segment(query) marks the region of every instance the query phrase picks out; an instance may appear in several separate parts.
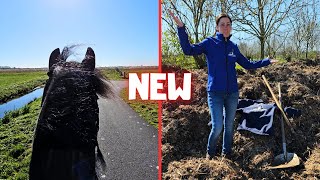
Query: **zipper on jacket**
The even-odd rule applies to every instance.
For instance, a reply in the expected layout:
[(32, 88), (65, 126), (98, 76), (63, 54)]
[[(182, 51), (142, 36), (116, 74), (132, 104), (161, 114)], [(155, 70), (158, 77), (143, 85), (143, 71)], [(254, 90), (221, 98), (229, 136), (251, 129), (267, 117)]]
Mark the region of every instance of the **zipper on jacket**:
[(226, 92), (229, 93), (228, 90), (229, 79), (228, 78), (228, 60), (227, 45), (227, 38), (225, 38), (225, 50), (226, 64), (226, 73), (227, 77), (226, 88)]

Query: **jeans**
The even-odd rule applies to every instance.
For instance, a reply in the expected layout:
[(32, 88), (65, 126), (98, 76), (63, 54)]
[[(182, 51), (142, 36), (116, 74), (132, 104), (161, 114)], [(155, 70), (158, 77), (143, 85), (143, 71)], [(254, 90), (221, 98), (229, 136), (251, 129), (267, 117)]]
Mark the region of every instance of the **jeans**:
[(208, 92), (208, 104), (210, 111), (211, 116), (212, 128), (208, 139), (207, 152), (210, 156), (214, 156), (216, 152), (216, 146), (219, 136), (220, 135), (224, 125), (222, 153), (225, 154), (231, 154), (233, 135), (233, 125), (237, 107), (238, 104), (239, 92), (230, 93), (220, 92)]

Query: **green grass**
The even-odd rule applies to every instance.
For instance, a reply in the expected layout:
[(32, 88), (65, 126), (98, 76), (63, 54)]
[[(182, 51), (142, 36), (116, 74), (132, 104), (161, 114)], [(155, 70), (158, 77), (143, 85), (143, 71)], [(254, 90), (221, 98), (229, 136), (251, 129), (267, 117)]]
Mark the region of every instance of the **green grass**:
[(158, 102), (156, 101), (151, 101), (149, 100), (147, 101), (139, 99), (133, 100), (128, 100), (128, 88), (126, 88), (121, 91), (121, 98), (135, 111), (140, 115), (140, 117), (147, 121), (149, 124), (157, 128), (158, 128)]
[(110, 79), (111, 80), (119, 80), (128, 79), (128, 74), (131, 73), (137, 73), (139, 77), (141, 74), (142, 73), (152, 73), (159, 72), (158, 69), (159, 68), (151, 68), (153, 69), (147, 68), (134, 67), (132, 68), (119, 68), (119, 70), (125, 73), (125, 77), (121, 77), (120, 73), (115, 70), (117, 69), (113, 68), (104, 69), (106, 68), (100, 69), (101, 73)]
[(101, 70), (100, 70), (104, 76), (105, 74), (106, 78), (107, 76), (109, 80), (119, 80), (124, 79), (119, 75), (121, 74), (114, 69), (103, 69)]
[(139, 75), (142, 73), (154, 73), (159, 72), (158, 69), (158, 68), (149, 69), (145, 68), (141, 68), (137, 67), (138, 68), (123, 69), (124, 72), (129, 73), (137, 73)]
[(27, 72), (19, 71), (1, 72), (0, 70), (0, 103), (3, 103), (11, 99), (15, 98), (28, 92), (29, 92), (35, 88), (44, 84), (47, 79), (47, 76), (45, 71), (31, 71)]
[[(136, 100), (129, 100), (128, 97), (128, 88), (126, 88), (122, 90), (120, 95), (123, 100), (136, 112), (140, 115), (139, 116), (145, 120), (151, 125), (157, 128), (158, 128), (158, 102), (156, 101), (151, 101), (149, 100), (147, 101), (139, 99), (139, 95), (138, 95)], [(130, 69), (123, 69), (123, 71), (127, 73), (125, 74), (132, 73), (137, 73), (138, 77), (140, 77), (142, 72), (143, 73), (154, 73), (158, 72), (158, 69), (154, 68), (155, 69), (137, 68), (132, 68)]]
[(37, 119), (39, 114), (40, 108), (41, 98), (40, 98), (20, 109), (6, 114), (5, 117), (0, 120), (0, 170), (0, 179), (28, 179), (28, 172), (32, 149), (31, 150), (33, 134)]
[(237, 63), (236, 62), (236, 67), (234, 67), (238, 70), (244, 71), (243, 70), (245, 69)]
[[(157, 128), (158, 128), (158, 102), (156, 101), (144, 101), (140, 99), (134, 100), (135, 101), (130, 100), (129, 102), (128, 97), (128, 88), (126, 88), (122, 90), (120, 95), (123, 100), (136, 112), (145, 120), (151, 125)], [(148, 69), (150, 68), (142, 68), (136, 67), (138, 68), (119, 69), (124, 72), (125, 72), (126, 76), (125, 78), (128, 78), (128, 74), (131, 73), (137, 73), (138, 77), (140, 77), (142, 72), (143, 73), (154, 73), (159, 72), (157, 68)], [(102, 73), (107, 76), (110, 80), (120, 80), (124, 78), (122, 77), (121, 77), (119, 72), (118, 72), (114, 69), (101, 69)]]

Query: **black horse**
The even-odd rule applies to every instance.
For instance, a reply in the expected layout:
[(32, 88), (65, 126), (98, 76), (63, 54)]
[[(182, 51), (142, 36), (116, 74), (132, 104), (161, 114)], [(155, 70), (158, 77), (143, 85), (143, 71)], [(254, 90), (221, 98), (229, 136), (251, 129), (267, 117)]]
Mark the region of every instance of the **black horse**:
[(48, 74), (49, 78), (45, 86), (42, 101), (42, 107), (36, 127), (33, 143), (32, 155), (30, 164), (29, 175), (30, 180), (85, 180), (98, 179), (96, 168), (105, 167), (105, 162), (98, 146), (97, 136), (99, 128), (99, 121), (98, 94), (104, 97), (111, 97), (113, 94), (110, 86), (108, 82), (95, 67), (95, 55), (93, 50), (89, 47), (82, 63), (74, 62), (67, 62), (66, 60), (70, 54), (70, 47), (66, 47), (61, 54), (59, 48), (55, 49), (51, 54), (49, 60), (49, 69)]

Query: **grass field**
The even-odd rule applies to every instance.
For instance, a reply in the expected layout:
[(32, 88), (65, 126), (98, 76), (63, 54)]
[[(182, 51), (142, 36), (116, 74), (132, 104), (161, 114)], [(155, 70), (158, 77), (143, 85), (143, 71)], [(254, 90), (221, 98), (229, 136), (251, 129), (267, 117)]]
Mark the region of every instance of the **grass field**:
[[(138, 94), (138, 99), (134, 100), (128, 100), (128, 88), (126, 88), (121, 91), (121, 97), (126, 103), (130, 105), (131, 108), (135, 111), (144, 119), (150, 124), (155, 127), (158, 128), (158, 102), (156, 101), (149, 101), (141, 100), (141, 99)], [(157, 68), (150, 69), (142, 68), (133, 68), (129, 69), (123, 69), (127, 77), (125, 78), (128, 78), (128, 74), (131, 73), (137, 73), (138, 77), (140, 77), (141, 73), (153, 73), (158, 72)]]
[(108, 69), (100, 69), (100, 70), (104, 76), (105, 75), (107, 77), (109, 78), (107, 79), (114, 80), (122, 80), (123, 78), (121, 77), (119, 72), (117, 72), (114, 68), (110, 69), (112, 68)]
[(27, 105), (19, 110), (13, 111), (7, 114), (0, 122), (0, 179), (21, 179), (25, 180), (29, 179), (28, 176), (29, 168), (29, 164), (31, 157), (31, 153), (32, 139), (34, 130), (39, 113), (40, 109), (41, 98)]
[(142, 73), (153, 73), (158, 72), (158, 68), (156, 67), (136, 67), (128, 68), (130, 67), (126, 67), (124, 68), (119, 68), (120, 71), (124, 73), (124, 76), (121, 76), (120, 72), (119, 72), (114, 68), (104, 68), (100, 69), (104, 75), (105, 75), (111, 80), (115, 80), (128, 79), (129, 72), (130, 73), (137, 73), (139, 77), (141, 74)]
[(35, 88), (44, 84), (47, 78), (46, 71), (0, 71), (0, 104), (6, 102), (11, 99), (18, 97), (27, 93), (31, 91)]
[(121, 98), (135, 111), (145, 120), (151, 125), (157, 128), (158, 128), (158, 102), (156, 101), (147, 101), (139, 99), (135, 100), (128, 100), (128, 88), (126, 88), (121, 91)]

